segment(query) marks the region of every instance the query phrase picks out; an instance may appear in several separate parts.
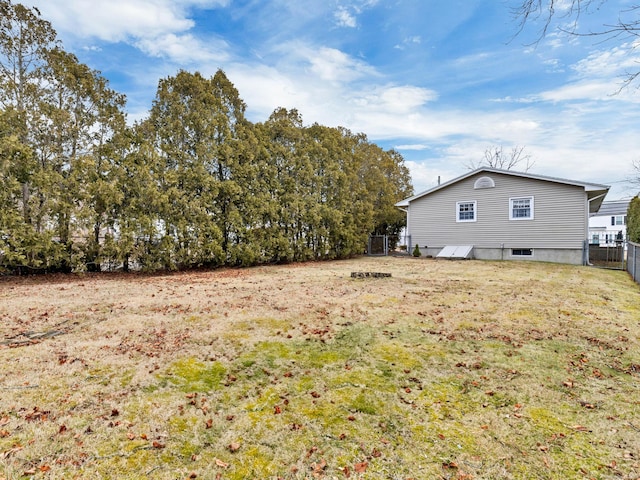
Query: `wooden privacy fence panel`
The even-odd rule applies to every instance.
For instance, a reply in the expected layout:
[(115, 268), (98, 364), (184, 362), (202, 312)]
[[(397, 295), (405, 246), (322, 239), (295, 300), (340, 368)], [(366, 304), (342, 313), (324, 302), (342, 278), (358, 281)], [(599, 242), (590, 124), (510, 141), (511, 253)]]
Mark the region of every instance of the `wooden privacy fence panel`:
[(589, 247), (589, 255), (590, 261), (605, 262), (613, 262), (622, 263), (624, 256), (624, 248), (623, 243), (615, 246), (602, 246), (590, 244)]

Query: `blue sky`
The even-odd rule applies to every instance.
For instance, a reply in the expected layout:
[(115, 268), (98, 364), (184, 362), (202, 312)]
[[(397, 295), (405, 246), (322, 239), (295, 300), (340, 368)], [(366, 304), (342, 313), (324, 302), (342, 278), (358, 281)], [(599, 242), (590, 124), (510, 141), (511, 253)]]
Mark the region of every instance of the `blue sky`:
[[(530, 172), (612, 185), (608, 200), (629, 197), (638, 193), (626, 180), (636, 175), (631, 162), (640, 160), (640, 90), (631, 88), (616, 95), (624, 72), (640, 66), (640, 48), (629, 49), (619, 40), (570, 36), (553, 31), (534, 46), (541, 24), (530, 23), (520, 34), (511, 10), (516, 0), (30, 0), (53, 25), (66, 49), (110, 80), (111, 87), (127, 96), (129, 121), (144, 118), (151, 106), (159, 80), (184, 69), (210, 76), (221, 67), (239, 91), (247, 106), (247, 117), (254, 122), (264, 121), (276, 107), (297, 108), (306, 123), (345, 127), (361, 133), (385, 149), (395, 148), (403, 154), (418, 192), (465, 173), (470, 163), (481, 161), (487, 148), (523, 146), (534, 164)], [(604, 23), (615, 23), (619, 12), (632, 5), (632, 0), (608, 0), (598, 10), (579, 16), (580, 31), (598, 31)], [(567, 0), (557, 1), (560, 14)]]

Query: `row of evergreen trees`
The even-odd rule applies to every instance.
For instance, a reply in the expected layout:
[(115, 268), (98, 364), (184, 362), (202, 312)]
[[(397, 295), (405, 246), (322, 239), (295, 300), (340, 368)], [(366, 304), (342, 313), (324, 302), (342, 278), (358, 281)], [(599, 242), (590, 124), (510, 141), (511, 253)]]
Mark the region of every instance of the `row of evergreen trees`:
[(305, 127), (297, 110), (276, 109), (265, 123), (250, 123), (245, 117), (245, 104), (222, 70), (210, 78), (184, 71), (160, 81), (149, 116), (131, 126), (126, 124), (125, 97), (109, 88), (108, 81), (62, 48), (50, 23), (41, 18), (37, 10), (0, 0), (0, 272), (98, 270), (106, 265), (151, 270), (342, 258), (363, 252), (369, 234), (398, 234), (405, 217), (392, 205), (411, 193), (410, 177), (400, 153), (382, 150), (361, 134), (316, 124)]

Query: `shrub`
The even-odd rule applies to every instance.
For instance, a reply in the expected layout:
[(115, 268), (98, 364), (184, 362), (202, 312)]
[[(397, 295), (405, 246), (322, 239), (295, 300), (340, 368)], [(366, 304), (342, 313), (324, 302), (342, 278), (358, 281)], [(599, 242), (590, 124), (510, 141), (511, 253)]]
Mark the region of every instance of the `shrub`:
[(627, 230), (628, 240), (633, 242), (640, 243), (640, 199), (637, 195), (631, 201), (628, 208), (627, 215)]
[(417, 243), (413, 251), (412, 255), (415, 257), (419, 257), (421, 256), (421, 252), (418, 244)]

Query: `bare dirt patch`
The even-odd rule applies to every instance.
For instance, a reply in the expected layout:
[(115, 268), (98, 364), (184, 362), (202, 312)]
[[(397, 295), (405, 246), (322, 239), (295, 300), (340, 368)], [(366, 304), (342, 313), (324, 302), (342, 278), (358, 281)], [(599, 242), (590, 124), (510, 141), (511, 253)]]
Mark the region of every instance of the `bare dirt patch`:
[[(626, 273), (539, 263), (456, 262), (406, 258), (362, 258), (347, 261), (149, 276), (59, 276), (50, 278), (3, 280), (0, 284), (0, 478), (286, 478), (638, 478), (640, 474), (640, 291)], [(353, 272), (390, 272), (386, 278), (350, 278)]]

